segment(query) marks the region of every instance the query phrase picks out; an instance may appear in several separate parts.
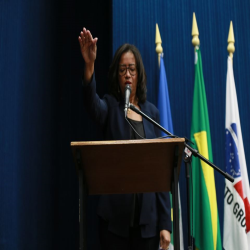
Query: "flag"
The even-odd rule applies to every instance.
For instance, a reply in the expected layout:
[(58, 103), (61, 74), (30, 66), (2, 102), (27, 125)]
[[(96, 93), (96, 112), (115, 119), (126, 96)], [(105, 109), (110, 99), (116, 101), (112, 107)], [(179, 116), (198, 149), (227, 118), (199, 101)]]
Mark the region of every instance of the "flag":
[[(173, 134), (173, 129), (171, 112), (169, 98), (168, 88), (166, 75), (163, 57), (161, 54), (160, 61), (160, 74), (159, 81), (158, 100), (158, 106), (160, 117), (160, 122), (163, 127), (171, 133)], [(162, 135), (164, 136), (165, 135), (162, 131)]]
[[(158, 106), (160, 117), (160, 122), (161, 126), (162, 126), (171, 133), (173, 134), (173, 128), (171, 112), (169, 98), (168, 88), (166, 75), (163, 57), (161, 54), (160, 61), (160, 72), (159, 83), (158, 102)], [(178, 185), (179, 203), (179, 218), (180, 238), (180, 250), (184, 250), (183, 237), (182, 219), (181, 212), (181, 207), (180, 196), (179, 187)], [(173, 240), (173, 233), (171, 235), (171, 239), (170, 250), (174, 249)], [(170, 193), (171, 203), (171, 207), (172, 205), (172, 196)], [(162, 131), (162, 135), (164, 136), (165, 135)], [(171, 210), (172, 211), (173, 207)], [(172, 231), (173, 232), (173, 228)]]
[(235, 178), (233, 183), (227, 180), (225, 182), (224, 207), (224, 223), (223, 244), (224, 250), (237, 249), (243, 249), (245, 250), (250, 249), (250, 205), (249, 183), (242, 136), (236, 91), (232, 63), (232, 59), (228, 56), (228, 64), (226, 86), (226, 117), (225, 121), (226, 143), (226, 172)]
[[(215, 185), (214, 172), (213, 168), (206, 164), (197, 157), (192, 157), (192, 189), (193, 203), (191, 209), (191, 221), (193, 222), (192, 229), (193, 230), (192, 235), (195, 240), (195, 247), (201, 250), (222, 250), (219, 221)], [(193, 104), (191, 130), (191, 140), (194, 144), (194, 148), (198, 150), (200, 154), (212, 162), (213, 160), (209, 121), (205, 88), (203, 76), (201, 54), (199, 49), (197, 46), (195, 53), (195, 78), (194, 87)]]

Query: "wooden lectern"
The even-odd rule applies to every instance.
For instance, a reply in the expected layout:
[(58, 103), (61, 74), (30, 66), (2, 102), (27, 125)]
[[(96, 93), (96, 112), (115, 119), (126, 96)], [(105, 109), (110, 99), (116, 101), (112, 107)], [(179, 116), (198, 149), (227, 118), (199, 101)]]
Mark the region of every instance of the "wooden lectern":
[(185, 139), (183, 138), (177, 138), (173, 139), (157, 139), (135, 140), (105, 141), (77, 142), (71, 142), (73, 155), (79, 177), (79, 191), (80, 209), (79, 213), (80, 233), (80, 250), (86, 250), (86, 195), (116, 194), (135, 193), (156, 192), (171, 191), (172, 195), (173, 207), (174, 243), (175, 250), (179, 250), (180, 246), (179, 241), (179, 216), (178, 193), (178, 179), (181, 163)]

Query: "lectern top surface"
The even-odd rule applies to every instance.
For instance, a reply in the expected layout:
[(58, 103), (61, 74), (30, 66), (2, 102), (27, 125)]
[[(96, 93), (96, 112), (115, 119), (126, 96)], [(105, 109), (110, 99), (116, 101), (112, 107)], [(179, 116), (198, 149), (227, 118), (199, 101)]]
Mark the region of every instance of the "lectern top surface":
[(113, 144), (111, 145), (133, 144), (138, 144), (153, 143), (157, 143), (176, 142), (185, 142), (185, 139), (183, 138), (168, 138), (166, 139), (155, 139), (133, 140), (121, 140), (103, 141), (79, 141), (71, 142), (71, 146), (75, 146), (94, 145), (108, 145)]

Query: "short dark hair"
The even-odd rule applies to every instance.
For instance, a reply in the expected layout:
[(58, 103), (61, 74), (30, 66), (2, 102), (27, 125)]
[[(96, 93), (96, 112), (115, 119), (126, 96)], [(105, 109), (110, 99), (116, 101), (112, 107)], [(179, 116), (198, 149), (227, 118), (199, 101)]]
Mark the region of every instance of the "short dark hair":
[(132, 52), (135, 58), (137, 71), (138, 79), (136, 94), (137, 97), (139, 102), (144, 103), (146, 100), (146, 94), (147, 90), (146, 83), (146, 75), (143, 63), (140, 52), (139, 51), (134, 45), (128, 44), (124, 44), (118, 48), (113, 58), (113, 60), (110, 66), (109, 71), (108, 77), (109, 81), (109, 88), (110, 94), (114, 96), (119, 101), (123, 98), (121, 95), (118, 77), (118, 70), (119, 64), (122, 54), (126, 53), (127, 52)]

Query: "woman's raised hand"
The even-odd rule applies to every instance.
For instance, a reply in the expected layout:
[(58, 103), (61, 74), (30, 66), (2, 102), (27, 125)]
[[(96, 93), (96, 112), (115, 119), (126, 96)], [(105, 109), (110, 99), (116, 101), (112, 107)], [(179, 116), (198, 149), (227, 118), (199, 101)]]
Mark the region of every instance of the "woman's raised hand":
[(80, 32), (80, 36), (78, 38), (83, 59), (87, 65), (89, 64), (93, 64), (96, 58), (97, 51), (97, 47), (96, 45), (98, 38), (95, 38), (93, 39), (92, 35), (89, 30), (86, 30), (86, 28), (82, 28), (84, 29)]

